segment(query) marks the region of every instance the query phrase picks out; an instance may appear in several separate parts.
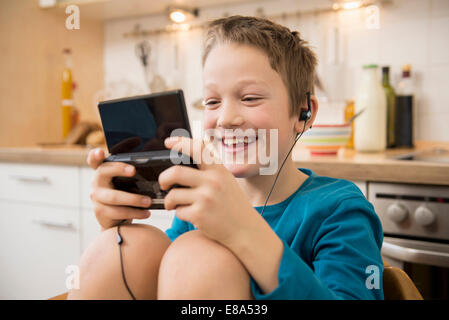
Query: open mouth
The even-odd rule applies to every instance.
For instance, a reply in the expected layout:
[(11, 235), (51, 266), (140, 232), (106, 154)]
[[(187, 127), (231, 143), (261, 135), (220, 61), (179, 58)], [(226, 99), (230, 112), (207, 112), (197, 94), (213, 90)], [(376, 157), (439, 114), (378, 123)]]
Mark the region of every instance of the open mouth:
[(222, 140), (222, 145), (224, 149), (224, 151), (229, 152), (239, 152), (247, 149), (249, 145), (250, 145), (257, 141), (258, 140), (258, 136), (254, 136), (248, 137), (249, 136), (245, 136), (243, 137), (223, 137)]

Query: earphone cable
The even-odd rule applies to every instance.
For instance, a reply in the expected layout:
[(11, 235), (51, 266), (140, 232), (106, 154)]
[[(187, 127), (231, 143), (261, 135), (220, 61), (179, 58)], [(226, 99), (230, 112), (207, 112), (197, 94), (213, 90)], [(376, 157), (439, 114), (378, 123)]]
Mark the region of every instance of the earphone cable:
[(121, 246), (123, 242), (123, 238), (120, 233), (120, 228), (121, 224), (125, 222), (127, 220), (123, 220), (118, 224), (117, 229), (117, 242), (119, 246), (120, 258), (121, 272), (123, 281), (128, 292), (131, 296), (133, 300), (137, 300), (136, 298), (129, 287), (127, 282), (124, 270), (123, 259), (122, 254), (122, 250)]
[(297, 136), (288, 153), (284, 159), (281, 165), (280, 169), (279, 169), (272, 186), (268, 194), (263, 207), (261, 214), (262, 217), (264, 212), (264, 211), (270, 196), (273, 190), (280, 173), (284, 165), (292, 150), (296, 143), (301, 137), (305, 130), (307, 121), (304, 121), (304, 127), (302, 132)]

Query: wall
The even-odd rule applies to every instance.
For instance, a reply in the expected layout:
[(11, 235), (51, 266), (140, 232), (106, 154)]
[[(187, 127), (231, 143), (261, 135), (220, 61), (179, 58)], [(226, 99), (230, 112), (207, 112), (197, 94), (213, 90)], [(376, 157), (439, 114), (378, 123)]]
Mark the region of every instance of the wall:
[(74, 79), (77, 83), (76, 102), (81, 114), (81, 120), (96, 120), (96, 112), (93, 106), (93, 98), (96, 92), (103, 88), (103, 23), (84, 20), (81, 12), (80, 30), (66, 30), (65, 25), (66, 16), (64, 13), (40, 9), (37, 0), (0, 0), (0, 124), (0, 146), (19, 146), (32, 145), (38, 142), (62, 141), (62, 134), (60, 105), (61, 95), (61, 77), (63, 65), (62, 49), (66, 47), (72, 48), (73, 58)]
[[(332, 12), (308, 13), (275, 19), (279, 22), (293, 29), (300, 31), (302, 36), (314, 46), (320, 61), (318, 72), (325, 85), (331, 104), (322, 102), (318, 120), (341, 119), (340, 109), (346, 99), (355, 97), (363, 64), (374, 63), (391, 66), (392, 82), (396, 86), (402, 64), (411, 64), (416, 87), (416, 110), (415, 137), (420, 140), (440, 140), (449, 141), (449, 92), (445, 75), (449, 74), (449, 41), (447, 35), (449, 31), (449, 0), (394, 0), (392, 4), (380, 6), (380, 29), (369, 30), (365, 26), (365, 9), (360, 9), (338, 13)], [(192, 104), (201, 97), (201, 49), (202, 29), (146, 37), (152, 45), (151, 68), (163, 75), (172, 87), (180, 87), (185, 90), (190, 119), (201, 120), (201, 111), (192, 108)], [(124, 19), (105, 22), (105, 83), (109, 89), (109, 96), (117, 96), (147, 92), (141, 67), (134, 51), (134, 45), (142, 39), (123, 37), (124, 33), (130, 32), (138, 22), (144, 29), (160, 28), (168, 24), (167, 18), (161, 15), (138, 18)], [(307, 10), (311, 2), (290, 0), (268, 1), (226, 6), (218, 8), (208, 8), (201, 11), (201, 19), (205, 20), (228, 14), (254, 15), (261, 5), (268, 16), (298, 10)], [(333, 45), (333, 39), (338, 39), (340, 46)], [(338, 29), (338, 36), (334, 38), (334, 31)]]

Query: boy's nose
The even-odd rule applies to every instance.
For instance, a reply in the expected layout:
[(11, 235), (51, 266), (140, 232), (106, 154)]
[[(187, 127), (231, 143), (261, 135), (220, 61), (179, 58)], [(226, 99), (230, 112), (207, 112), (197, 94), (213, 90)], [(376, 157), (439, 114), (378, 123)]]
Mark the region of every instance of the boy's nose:
[(221, 110), (221, 111), (217, 120), (217, 126), (220, 127), (225, 127), (223, 128), (230, 127), (241, 126), (244, 122), (244, 118), (240, 115), (237, 109), (239, 108), (233, 106), (229, 104), (223, 104)]

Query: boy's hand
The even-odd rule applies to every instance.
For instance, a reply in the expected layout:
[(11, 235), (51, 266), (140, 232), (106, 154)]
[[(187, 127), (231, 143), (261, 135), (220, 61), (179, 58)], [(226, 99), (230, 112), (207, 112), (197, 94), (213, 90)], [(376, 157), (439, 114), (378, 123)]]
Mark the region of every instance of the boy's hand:
[(203, 141), (182, 137), (176, 137), (165, 140), (166, 147), (183, 153), (191, 157), (200, 169), (178, 165), (168, 168), (159, 175), (159, 183), (162, 189), (166, 190), (175, 184), (186, 186), (191, 188), (173, 188), (166, 196), (164, 202), (166, 210), (176, 209), (176, 214), (179, 219), (190, 222), (209, 237), (227, 246), (239, 241), (240, 235), (244, 234), (246, 228), (251, 225), (250, 220), (259, 214), (252, 206), (233, 175), (221, 163), (205, 163), (204, 159), (207, 154), (212, 158), (211, 153), (207, 149), (204, 153), (205, 147)]
[[(101, 226), (102, 230), (116, 226), (123, 220), (128, 220), (127, 223), (131, 223), (133, 219), (144, 219), (149, 217), (149, 211), (144, 209), (149, 207), (151, 203), (151, 198), (140, 195), (117, 190), (114, 189), (112, 183), (112, 177), (117, 176), (125, 176), (132, 177), (135, 173), (135, 167), (121, 162), (109, 162), (103, 163), (105, 156), (103, 150), (98, 148), (90, 151), (88, 155), (87, 162), (91, 168), (95, 170), (94, 177), (91, 184), (92, 187), (90, 197), (94, 205), (94, 210), (97, 220)], [(135, 209), (127, 206), (143, 207), (141, 209)], [(147, 204), (141, 201), (146, 198), (148, 200)]]

